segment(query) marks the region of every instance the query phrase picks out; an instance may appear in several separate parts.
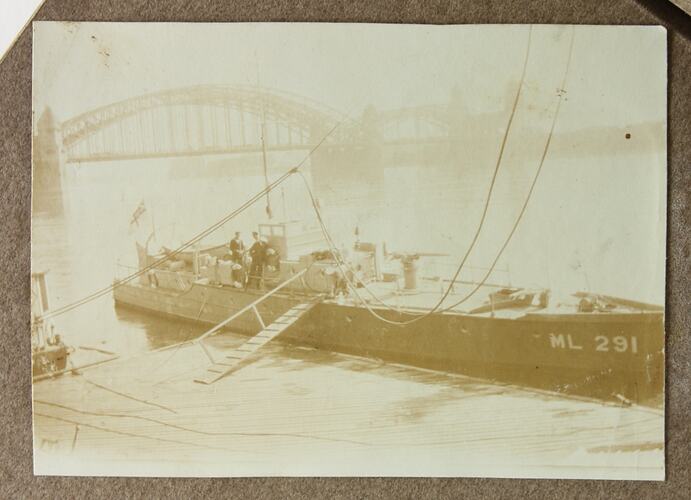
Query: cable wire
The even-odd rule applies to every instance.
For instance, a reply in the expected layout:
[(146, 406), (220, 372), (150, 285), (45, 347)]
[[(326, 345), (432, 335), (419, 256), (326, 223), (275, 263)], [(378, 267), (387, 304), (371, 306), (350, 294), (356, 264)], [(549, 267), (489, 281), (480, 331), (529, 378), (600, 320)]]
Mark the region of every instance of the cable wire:
[(445, 292), (442, 297), (431, 311), (434, 312), (440, 308), (452, 290), (468, 258), (475, 246), (483, 229), (499, 170), (501, 165), (508, 138), (520, 98), (525, 78), (531, 45), (532, 29), (532, 24), (529, 28), (527, 46), (522, 71), (521, 78), (517, 89), (512, 108), (502, 140), (490, 185), (479, 223), (472, 240)]
[[(502, 139), (496, 162), (480, 220), (470, 244), (441, 298), (430, 311), (418, 315), (427, 316), (437, 311), (442, 305), (452, 290), (468, 258), (475, 246), (483, 229), (499, 170), (502, 162), (507, 141), (518, 105), (524, 83), (531, 46), (532, 26), (529, 26), (526, 50), (519, 83)], [(332, 254), (335, 249), (335, 245), (324, 223), (320, 213), (319, 205), (316, 201), (306, 180), (303, 175), (303, 180), (307, 189), (325, 238), (332, 247)], [(382, 300), (365, 285), (364, 288), (373, 299), (381, 305), (388, 309), (400, 312)], [(341, 260), (340, 265), (349, 266)], [(356, 290), (355, 295), (360, 298)]]
[[(319, 207), (304, 176), (302, 177), (311, 199), (313, 207), (325, 238), (334, 251), (336, 263), (343, 277), (354, 294), (373, 316), (386, 323), (399, 326), (404, 326), (421, 320), (436, 312), (442, 313), (450, 311), (468, 300), (483, 286), (493, 271), (498, 261), (510, 242), (524, 215), (547, 156), (565, 90), (564, 90), (571, 62), (575, 32), (572, 27), (572, 32), (564, 75), (557, 96), (557, 101), (548, 136), (544, 146), (538, 166), (525, 200), (517, 217), (508, 235), (488, 270), (480, 282), (466, 295), (462, 299), (447, 307), (439, 308), (451, 289), (470, 251), (467, 252), (462, 261), (444, 296), (434, 308), (421, 314), (407, 311), (403, 312), (394, 308), (377, 297), (375, 298), (389, 309), (401, 314), (416, 315), (411, 319), (403, 321), (391, 320), (382, 316), (369, 305), (361, 296), (357, 288), (357, 284), (352, 283), (347, 273), (343, 269), (343, 265), (347, 265), (340, 258), (333, 240), (328, 232), (321, 216)], [(482, 219), (470, 248), (474, 245), (485, 218), (487, 208), (501, 158), (495, 167), (495, 172), (486, 201)], [(520, 93), (520, 85), (509, 121), (510, 126)], [(500, 152), (500, 159), (503, 151), (508, 130), (508, 126)], [(365, 289), (371, 294), (373, 294), (365, 285)]]
[(525, 213), (538, 179), (543, 168), (550, 146), (565, 91), (565, 86), (571, 63), (575, 33), (575, 28), (572, 26), (572, 33), (566, 65), (560, 88), (558, 90), (557, 101), (550, 128), (547, 139), (545, 143), (537, 169), (529, 189), (528, 194), (512, 228), (492, 263), (488, 271), (478, 285), (462, 299), (442, 311), (447, 311), (454, 308), (468, 300), (473, 295), (481, 288), (489, 277), (495, 266), (510, 242), (519, 225), (522, 218)]
[[(432, 314), (438, 310), (451, 292), (469, 256), (476, 244), (483, 229), (499, 171), (503, 158), (508, 138), (518, 105), (524, 83), (531, 46), (532, 30), (532, 24), (528, 31), (528, 40), (519, 83), (499, 149), (488, 191), (483, 208), (482, 214), (470, 244), (459, 264), (448, 286), (439, 300), (430, 310), (424, 313), (407, 313), (416, 315), (420, 317), (404, 322), (394, 322), (398, 324), (408, 324), (421, 319)], [(332, 254), (335, 249), (335, 245), (323, 221), (319, 207), (304, 176), (302, 176), (323, 233), (324, 237), (332, 247)], [(401, 312), (382, 300), (365, 285), (364, 288), (375, 301), (388, 309)], [(348, 264), (336, 258), (337, 263), (342, 274), (346, 275), (341, 267)], [(365, 304), (355, 287), (349, 282), (350, 287), (358, 298)]]

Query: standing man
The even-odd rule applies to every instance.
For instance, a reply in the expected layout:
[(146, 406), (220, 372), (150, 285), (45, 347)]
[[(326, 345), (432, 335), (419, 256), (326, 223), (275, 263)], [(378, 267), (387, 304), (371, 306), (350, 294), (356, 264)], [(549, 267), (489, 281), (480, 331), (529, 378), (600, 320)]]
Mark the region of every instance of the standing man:
[(240, 232), (235, 232), (235, 236), (230, 242), (229, 248), (230, 246), (231, 259), (234, 263), (238, 264), (242, 264), (242, 260), (243, 254), (245, 250), (245, 246), (240, 236)]
[(256, 280), (257, 288), (261, 288), (263, 279), (263, 274), (266, 257), (267, 244), (259, 238), (259, 234), (257, 232), (253, 232), (252, 234), (254, 241), (249, 251), (252, 260), (248, 285), (251, 281)]

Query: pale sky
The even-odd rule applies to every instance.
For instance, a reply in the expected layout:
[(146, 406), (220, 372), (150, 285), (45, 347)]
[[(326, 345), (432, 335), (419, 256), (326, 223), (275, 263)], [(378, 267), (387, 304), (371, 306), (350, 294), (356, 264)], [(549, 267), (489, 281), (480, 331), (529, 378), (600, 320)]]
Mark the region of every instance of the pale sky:
[[(160, 89), (201, 84), (257, 84), (304, 95), (356, 117), (369, 103), (380, 109), (446, 102), (454, 85), (461, 89), (468, 108), (477, 112), (500, 109), (509, 85), (518, 81), (527, 45), (528, 25), (411, 26), (354, 24), (198, 24), (190, 23), (172, 24), (35, 22), (34, 27), (34, 101), (37, 112), (49, 104), (61, 121), (99, 106)], [(659, 27), (634, 27), (577, 26), (567, 90), (573, 109), (565, 102), (560, 121), (561, 129), (578, 129), (591, 126), (618, 126), (665, 119), (665, 58), (655, 57), (665, 51), (664, 29)], [(564, 26), (534, 26), (525, 87), (553, 96), (563, 73), (572, 28)]]

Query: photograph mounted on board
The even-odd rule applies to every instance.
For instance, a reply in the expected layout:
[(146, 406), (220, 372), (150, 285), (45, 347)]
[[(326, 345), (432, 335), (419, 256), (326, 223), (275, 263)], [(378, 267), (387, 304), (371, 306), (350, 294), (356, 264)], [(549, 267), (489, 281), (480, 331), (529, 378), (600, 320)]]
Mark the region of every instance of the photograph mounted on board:
[(278, 24), (221, 24), (37, 22), (33, 24), (33, 137), (31, 327), (35, 474), (48, 475), (205, 476), (465, 476), (664, 480), (664, 334), (666, 205), (666, 32), (655, 26)]

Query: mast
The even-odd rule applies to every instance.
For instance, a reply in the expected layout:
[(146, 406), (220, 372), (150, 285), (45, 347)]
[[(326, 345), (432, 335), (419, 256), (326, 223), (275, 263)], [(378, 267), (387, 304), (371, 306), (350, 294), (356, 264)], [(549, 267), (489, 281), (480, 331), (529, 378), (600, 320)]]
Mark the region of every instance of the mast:
[[(264, 172), (265, 187), (268, 188), (269, 184), (267, 161), (266, 142), (265, 138), (266, 130), (266, 122), (265, 117), (264, 100), (262, 96), (261, 123), (261, 134), (262, 152), (263, 174)], [(270, 193), (267, 189), (266, 196), (266, 212), (269, 219), (273, 218), (272, 217), (272, 213), (270, 197)]]
[(261, 120), (260, 131), (262, 150), (262, 161), (265, 184), (265, 188), (267, 188), (266, 195), (266, 213), (269, 220), (272, 218), (272, 213), (270, 196), (270, 192), (268, 191), (269, 181), (267, 161), (266, 142), (266, 120), (264, 95), (260, 86), (259, 69), (257, 54), (255, 49), (256, 76), (257, 84), (257, 89), (260, 94), (261, 110)]

